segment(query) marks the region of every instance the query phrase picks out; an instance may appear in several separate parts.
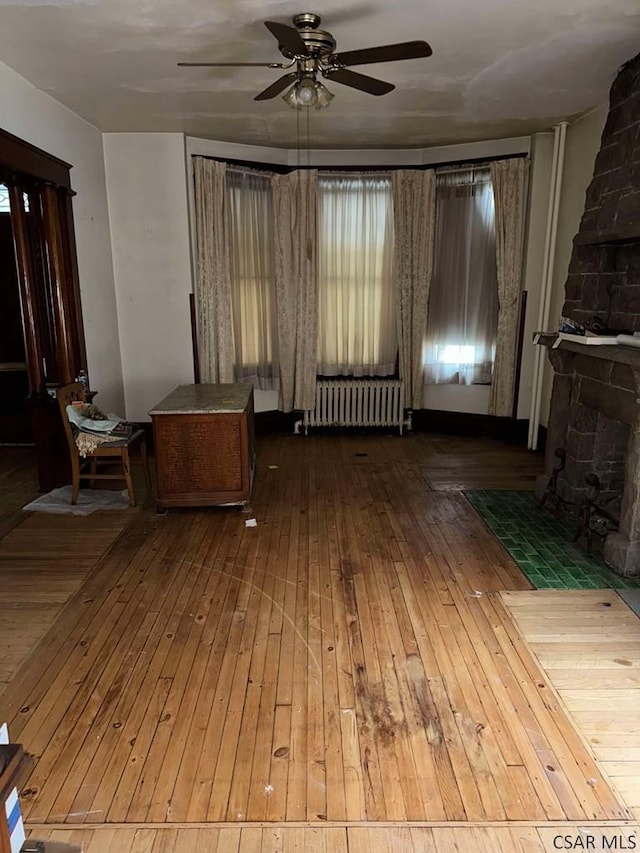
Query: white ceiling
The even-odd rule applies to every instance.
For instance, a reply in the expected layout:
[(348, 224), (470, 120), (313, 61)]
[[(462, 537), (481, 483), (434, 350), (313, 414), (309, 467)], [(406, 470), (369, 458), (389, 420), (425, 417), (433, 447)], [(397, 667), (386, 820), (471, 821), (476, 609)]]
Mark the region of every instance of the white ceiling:
[(430, 58), (355, 67), (357, 71), (395, 83), (397, 89), (378, 98), (335, 83), (327, 85), (336, 96), (328, 109), (310, 112), (308, 145), (319, 148), (407, 148), (526, 134), (543, 129), (603, 102), (620, 65), (637, 53), (640, 45), (640, 3), (636, 0), (430, 0), (312, 0), (103, 0), (0, 0), (0, 59), (37, 86), (104, 131), (176, 131), (217, 140), (286, 147), (295, 146), (297, 115), (278, 98), (258, 103), (252, 98), (284, 72), (267, 68), (176, 68), (177, 61), (281, 61), (276, 41), (262, 23), (266, 19), (289, 23), (294, 13), (312, 11), (322, 15), (322, 26), (337, 38), (337, 52), (424, 38), (434, 49)]

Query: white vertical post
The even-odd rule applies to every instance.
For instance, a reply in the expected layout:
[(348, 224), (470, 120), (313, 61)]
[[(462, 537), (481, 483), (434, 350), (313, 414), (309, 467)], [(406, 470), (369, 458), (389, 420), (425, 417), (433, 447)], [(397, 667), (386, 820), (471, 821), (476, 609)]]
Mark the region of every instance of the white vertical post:
[[(547, 331), (549, 320), (555, 261), (559, 208), (561, 197), (567, 122), (560, 122), (554, 129), (554, 145), (546, 232), (538, 323), (538, 330)], [(528, 449), (535, 450), (538, 444), (539, 422), (545, 364), (545, 354), (542, 347), (536, 346), (534, 356), (534, 366), (532, 390), (532, 397), (529, 420)]]

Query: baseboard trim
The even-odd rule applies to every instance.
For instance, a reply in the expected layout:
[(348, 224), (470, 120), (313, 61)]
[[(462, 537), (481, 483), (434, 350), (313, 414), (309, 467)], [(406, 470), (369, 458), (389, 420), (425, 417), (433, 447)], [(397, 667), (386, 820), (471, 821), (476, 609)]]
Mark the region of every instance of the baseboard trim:
[(481, 414), (438, 410), (423, 409), (412, 411), (413, 431), (418, 432), (441, 433), (453, 435), (481, 437), (499, 439), (517, 444), (526, 444), (528, 431), (528, 419), (515, 420), (509, 417), (498, 417)]
[(256, 434), (275, 433), (294, 433), (294, 424), (302, 419), (302, 412), (284, 412), (276, 410), (257, 412), (254, 417)]
[[(518, 444), (527, 444), (528, 420), (524, 419), (517, 420), (507, 417), (500, 417), (471, 413), (421, 409), (413, 410), (412, 419), (413, 432), (440, 433), (454, 435), (495, 438)], [(281, 433), (292, 434), (297, 421), (301, 421), (302, 413), (298, 411), (284, 412), (274, 410), (255, 413), (255, 429), (257, 434)], [(153, 449), (153, 436), (152, 423), (147, 421), (136, 424), (145, 432), (148, 446)], [(539, 446), (543, 447), (546, 440), (546, 428), (541, 426), (539, 434)]]

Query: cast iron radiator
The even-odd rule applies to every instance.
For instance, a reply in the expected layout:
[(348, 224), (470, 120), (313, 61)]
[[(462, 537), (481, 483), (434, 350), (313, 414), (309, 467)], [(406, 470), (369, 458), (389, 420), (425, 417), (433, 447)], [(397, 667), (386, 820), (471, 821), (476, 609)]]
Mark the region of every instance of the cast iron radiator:
[(359, 426), (398, 427), (401, 435), (403, 431), (404, 407), (404, 396), (403, 381), (395, 379), (346, 379), (317, 381), (316, 386), (315, 409), (304, 411), (303, 424), (306, 435), (310, 426)]

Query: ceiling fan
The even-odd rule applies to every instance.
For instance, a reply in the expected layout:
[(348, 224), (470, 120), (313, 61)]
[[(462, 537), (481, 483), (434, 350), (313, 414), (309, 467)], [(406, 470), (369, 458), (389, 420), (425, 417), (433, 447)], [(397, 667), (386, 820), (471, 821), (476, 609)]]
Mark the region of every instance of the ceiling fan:
[(427, 57), (432, 54), (431, 47), (425, 41), (417, 40), (339, 53), (335, 53), (336, 41), (330, 32), (319, 29), (321, 17), (313, 13), (304, 13), (293, 16), (293, 26), (266, 20), (265, 25), (278, 41), (278, 47), (281, 53), (290, 62), (178, 62), (179, 67), (229, 67), (254, 66), (282, 69), (294, 69), (276, 80), (253, 99), (257, 101), (272, 99), (289, 87), (291, 91), (284, 96), (285, 101), (294, 108), (327, 106), (333, 96), (317, 79), (318, 74), (330, 81), (342, 84), (376, 96), (384, 95), (396, 88), (393, 84), (350, 70), (351, 66)]

